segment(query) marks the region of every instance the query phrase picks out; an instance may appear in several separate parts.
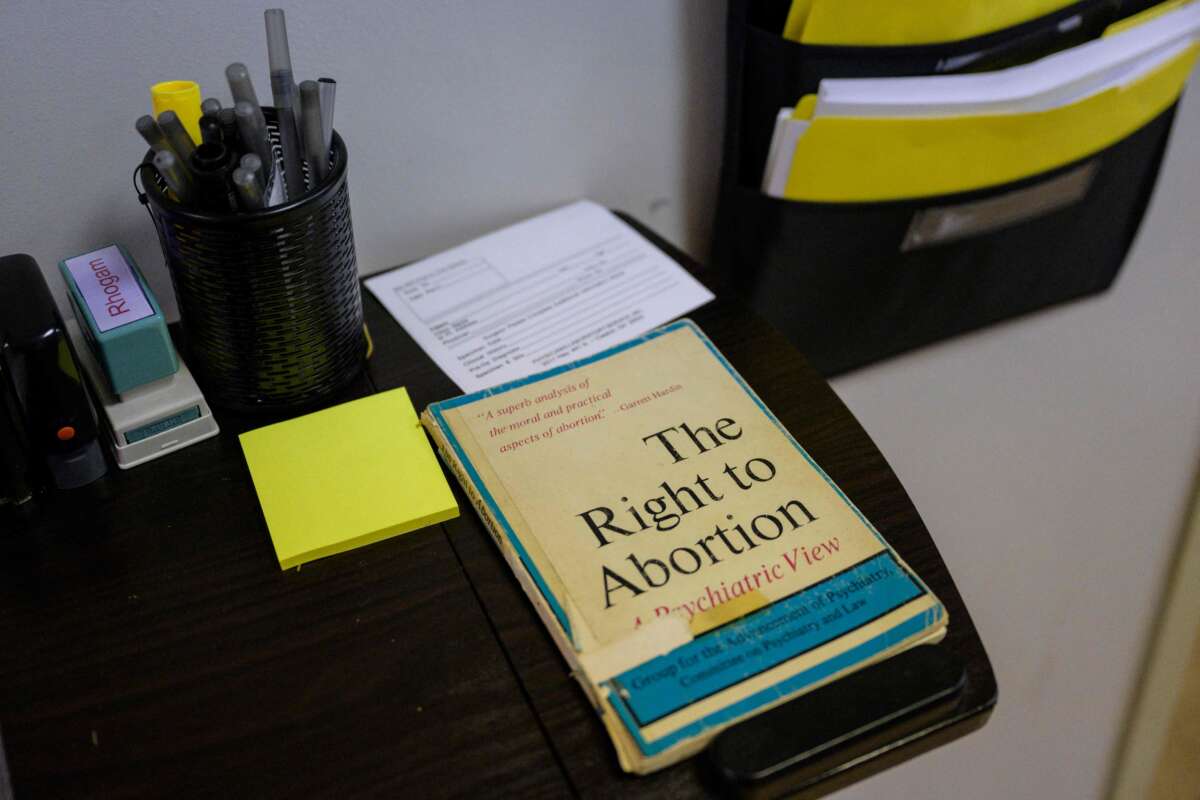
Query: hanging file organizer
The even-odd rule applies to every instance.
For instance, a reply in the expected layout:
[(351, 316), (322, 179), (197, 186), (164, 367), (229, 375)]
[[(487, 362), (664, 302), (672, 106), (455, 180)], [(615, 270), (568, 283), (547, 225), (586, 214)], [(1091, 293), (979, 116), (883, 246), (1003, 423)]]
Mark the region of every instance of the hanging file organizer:
[(812, 44), (782, 38), (789, 4), (733, 2), (730, 13), (727, 124), (715, 257), (729, 283), (794, 340), (825, 375), (835, 374), (930, 342), (1058, 302), (1105, 290), (1112, 283), (1136, 232), (1154, 184), (1176, 102), (1196, 54), (1177, 48), (1130, 83), (1030, 113), (903, 116), (813, 116), (796, 144), (785, 197), (769, 197), (760, 190), (772, 134), (782, 107), (800, 105), (796, 117), (813, 111), (812, 97), (825, 78), (844, 76), (898, 76), (1032, 61), (1095, 38), (1132, 8), (1115, 2), (1055, 3), (1050, 0), (1026, 0), (1021, 5), (1047, 14), (969, 39), (909, 46)]

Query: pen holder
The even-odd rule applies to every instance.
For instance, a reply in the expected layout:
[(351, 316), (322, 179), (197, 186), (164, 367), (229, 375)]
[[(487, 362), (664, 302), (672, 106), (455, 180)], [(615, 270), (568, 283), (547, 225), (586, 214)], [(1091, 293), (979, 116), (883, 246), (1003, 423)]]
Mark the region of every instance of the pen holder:
[[(347, 184), (347, 148), (336, 131), (332, 136), (330, 174), (322, 185), (294, 200), (256, 212), (212, 212), (192, 210), (172, 200), (152, 164), (153, 152), (148, 153), (141, 166), (145, 196), (176, 293), (188, 362), (213, 405), (240, 412), (276, 412), (303, 409), (338, 391), (358, 375), (365, 361), (366, 350), (361, 293), (357, 272)], [(274, 109), (264, 108), (276, 156), (276, 174), (283, 172)]]

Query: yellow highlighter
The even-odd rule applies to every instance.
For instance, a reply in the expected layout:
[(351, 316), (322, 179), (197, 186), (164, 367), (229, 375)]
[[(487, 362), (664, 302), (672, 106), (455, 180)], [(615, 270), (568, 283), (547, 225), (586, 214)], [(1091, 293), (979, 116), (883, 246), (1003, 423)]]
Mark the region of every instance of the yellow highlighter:
[(185, 129), (197, 145), (201, 142), (199, 125), (201, 97), (199, 85), (194, 81), (173, 80), (157, 83), (150, 87), (154, 115), (156, 119), (162, 111), (171, 110), (177, 114)]

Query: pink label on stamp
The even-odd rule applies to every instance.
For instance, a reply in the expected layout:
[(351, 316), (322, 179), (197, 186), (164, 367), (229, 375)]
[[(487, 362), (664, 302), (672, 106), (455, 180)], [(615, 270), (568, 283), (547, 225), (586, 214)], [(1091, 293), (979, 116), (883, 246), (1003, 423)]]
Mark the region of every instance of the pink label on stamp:
[(69, 259), (65, 262), (100, 332), (105, 332), (153, 315), (154, 311), (140, 284), (119, 248), (114, 245)]

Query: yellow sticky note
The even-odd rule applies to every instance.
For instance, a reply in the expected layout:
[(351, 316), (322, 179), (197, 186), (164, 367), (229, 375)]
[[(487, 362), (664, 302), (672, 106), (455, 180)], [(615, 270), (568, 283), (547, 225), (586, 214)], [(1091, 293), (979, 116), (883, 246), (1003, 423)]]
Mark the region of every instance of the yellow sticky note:
[(405, 389), (401, 387), (249, 432), (239, 438), (282, 570), (315, 559), (345, 551), (457, 517), (459, 509)]

